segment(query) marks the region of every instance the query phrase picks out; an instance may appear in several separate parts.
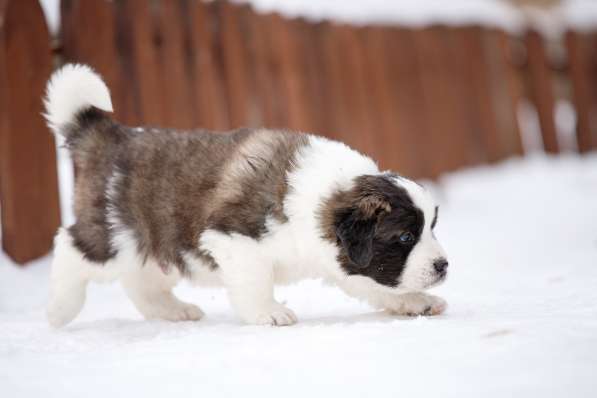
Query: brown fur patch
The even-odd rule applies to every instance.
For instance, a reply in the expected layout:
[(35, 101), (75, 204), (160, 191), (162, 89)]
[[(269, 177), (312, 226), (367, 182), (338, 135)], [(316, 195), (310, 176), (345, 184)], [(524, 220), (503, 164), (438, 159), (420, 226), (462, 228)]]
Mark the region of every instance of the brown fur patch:
[(257, 130), (252, 132), (238, 147), (233, 156), (223, 169), (220, 175), (218, 187), (213, 193), (212, 199), (208, 205), (210, 216), (208, 222), (209, 227), (226, 232), (238, 232), (256, 239), (265, 232), (266, 217), (270, 216), (282, 223), (288, 221), (283, 211), (283, 201), (287, 191), (286, 174), (292, 169), (296, 152), (303, 146), (307, 144), (307, 136), (286, 132), (280, 132), (268, 130)]
[[(113, 148), (118, 148), (125, 139), (125, 134), (121, 131), (98, 111), (91, 110), (79, 115), (77, 125), (68, 126), (66, 146), (70, 149), (76, 168), (77, 175), (74, 200), (74, 211), (77, 221), (69, 230), (75, 245), (89, 260), (97, 262), (104, 262), (113, 257), (115, 253), (110, 244), (110, 237), (109, 226), (106, 216), (106, 208), (107, 202), (104, 194), (106, 190), (106, 182), (111, 174), (117, 153)], [(85, 135), (80, 134), (84, 128)]]
[[(225, 133), (213, 133), (201, 130), (190, 133), (159, 129), (145, 128), (142, 132), (116, 124), (104, 116), (93, 118), (100, 111), (92, 110), (85, 117), (92, 122), (81, 123), (69, 144), (78, 170), (75, 203), (77, 222), (71, 229), (79, 248), (92, 260), (104, 262), (116, 253), (109, 243), (113, 232), (107, 218), (108, 211), (112, 212), (123, 227), (134, 232), (140, 255), (153, 257), (160, 264), (176, 265), (183, 272), (187, 272), (183, 254), (188, 253), (214, 267), (218, 266), (210, 255), (197, 249), (199, 236), (205, 229), (212, 228), (228, 233), (236, 232), (258, 239), (266, 230), (266, 218), (270, 216), (283, 223), (286, 219), (283, 210), (283, 200), (287, 192), (286, 174), (292, 169), (295, 155), (308, 141), (306, 136), (288, 132), (243, 129)], [(110, 188), (110, 198), (105, 197)]]

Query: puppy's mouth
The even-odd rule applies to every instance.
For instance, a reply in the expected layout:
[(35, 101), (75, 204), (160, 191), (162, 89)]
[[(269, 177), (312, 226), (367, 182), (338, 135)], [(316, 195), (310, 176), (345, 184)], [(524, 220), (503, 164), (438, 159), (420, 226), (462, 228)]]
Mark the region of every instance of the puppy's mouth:
[(437, 274), (434, 280), (430, 282), (427, 286), (428, 287), (432, 287), (437, 286), (441, 284), (446, 280), (447, 276), (447, 271), (442, 271), (442, 272)]

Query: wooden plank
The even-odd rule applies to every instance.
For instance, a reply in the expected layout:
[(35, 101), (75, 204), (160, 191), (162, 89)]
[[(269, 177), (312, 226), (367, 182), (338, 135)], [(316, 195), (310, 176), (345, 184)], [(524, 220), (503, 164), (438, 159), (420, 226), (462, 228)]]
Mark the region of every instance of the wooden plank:
[(486, 137), (485, 143), (488, 149), (487, 153), (489, 161), (497, 161), (512, 156), (519, 156), (523, 154), (522, 139), (517, 118), (518, 106), (523, 96), (523, 86), (521, 72), (519, 63), (523, 61), (515, 60), (514, 57), (516, 52), (512, 46), (511, 38), (504, 32), (492, 29), (485, 32), (483, 41), (490, 77), (490, 87), (493, 103), (497, 132), (496, 136), (491, 135)]
[(572, 96), (577, 116), (577, 136), (578, 150), (581, 152), (587, 152), (597, 148), (597, 34), (580, 33), (572, 31), (568, 31), (565, 38), (570, 76), (572, 85)]
[(276, 26), (273, 20), (279, 17), (273, 14), (260, 15), (255, 13), (250, 22), (250, 28), (254, 39), (252, 47), (252, 58), (257, 94), (257, 100), (258, 105), (261, 110), (263, 119), (263, 125), (270, 128), (287, 128), (289, 121), (288, 110), (286, 100), (284, 97), (284, 87), (283, 78), (280, 66), (279, 52), (274, 41), (274, 36), (279, 32), (275, 32)]
[(452, 47), (452, 58), (455, 64), (454, 79), (459, 92), (464, 115), (465, 139), (463, 143), (466, 147), (467, 157), (467, 164), (471, 165), (485, 162), (498, 145), (498, 134), (491, 93), (489, 69), (485, 56), (483, 44), (483, 28), (475, 26), (468, 27), (458, 27), (451, 29)]
[(185, 47), (186, 32), (184, 23), (187, 15), (187, 0), (162, 0), (154, 3), (151, 9), (154, 29), (154, 41), (158, 72), (158, 78), (163, 109), (163, 122), (165, 126), (183, 129), (190, 129), (197, 126), (195, 118), (195, 94), (191, 83), (190, 54)]
[(451, 52), (452, 48), (449, 41), (449, 30), (444, 27), (431, 27), (414, 32), (418, 58), (421, 68), (425, 115), (428, 121), (429, 131), (429, 144), (430, 176), (435, 177), (441, 173), (471, 164), (470, 153), (467, 146), (468, 136), (461, 91), (455, 78), (458, 73), (458, 66)]
[(238, 6), (237, 21), (243, 45), (243, 52), (245, 63), (242, 67), (244, 68), (244, 74), (246, 81), (246, 99), (245, 104), (246, 108), (245, 113), (246, 120), (245, 125), (253, 127), (260, 127), (264, 126), (264, 113), (262, 109), (259, 105), (259, 93), (256, 63), (261, 62), (255, 56), (255, 50), (257, 38), (253, 29), (253, 21), (257, 16), (250, 6), (246, 5)]
[(475, 44), (475, 38), (478, 34), (473, 27), (469, 29), (455, 27), (446, 29), (443, 35), (445, 49), (447, 53), (446, 62), (446, 86), (452, 100), (449, 107), (452, 117), (451, 121), (453, 130), (451, 140), (452, 146), (459, 146), (461, 156), (453, 165), (449, 166), (448, 170), (477, 164), (485, 160), (482, 139), (481, 122), (479, 118), (479, 98), (474, 98), (481, 93), (474, 91), (473, 86), (477, 83), (479, 91), (484, 90), (482, 78), (474, 79), (475, 75), (470, 71), (475, 68), (478, 73), (483, 66), (479, 48)]
[(287, 113), (287, 128), (300, 131), (310, 131), (313, 127), (309, 110), (309, 98), (306, 90), (307, 82), (305, 72), (302, 66), (303, 59), (301, 53), (299, 25), (296, 21), (283, 18), (275, 13), (269, 19), (272, 41), (271, 39), (272, 50), (275, 54), (281, 77), (281, 98), (285, 106)]
[(220, 36), (221, 22), (219, 18), (218, 2), (205, 3), (198, 1), (191, 1), (188, 12), (190, 18), (189, 25), (190, 45), (193, 55), (193, 86), (197, 96), (197, 102), (195, 112), (198, 116), (197, 123), (201, 127), (218, 130), (225, 130), (230, 128), (225, 84), (223, 70), (223, 61)]
[(396, 148), (400, 148), (401, 155), (407, 159), (404, 166), (400, 163), (395, 165), (398, 171), (402, 171), (402, 167), (407, 167), (408, 175), (415, 177), (431, 177), (432, 169), (431, 164), (434, 160), (428, 158), (431, 139), (425, 106), (425, 98), (423, 94), (423, 85), (422, 81), (423, 71), (417, 56), (417, 49), (414, 38), (417, 31), (404, 28), (389, 28), (385, 40), (389, 74), (387, 83), (391, 90), (393, 97), (395, 120), (394, 120), (397, 137)]
[(305, 127), (306, 131), (322, 135), (329, 134), (329, 129), (326, 123), (328, 102), (326, 98), (327, 91), (325, 78), (322, 73), (324, 69), (323, 62), (322, 51), (321, 24), (307, 21), (300, 19), (296, 21), (297, 27), (299, 54), (298, 58), (305, 78), (303, 82), (307, 102), (308, 114), (310, 119), (309, 123), (310, 127)]
[(393, 132), (396, 127), (392, 125), (395, 113), (392, 104), (392, 90), (387, 83), (388, 79), (388, 73), (385, 44), (384, 40), (385, 28), (377, 27), (364, 27), (357, 30), (358, 40), (360, 41), (363, 53), (363, 62), (361, 66), (364, 77), (361, 84), (364, 91), (360, 97), (364, 99), (365, 111), (365, 129), (361, 134), (367, 134), (374, 138), (374, 151), (372, 155), (382, 168), (387, 169), (397, 163), (396, 159), (404, 160), (398, 151), (399, 147), (395, 145)]
[(539, 33), (535, 31), (528, 31), (525, 36), (525, 42), (527, 50), (531, 100), (535, 106), (537, 111), (543, 139), (543, 145), (546, 152), (551, 153), (556, 153), (559, 151), (555, 123), (555, 105), (552, 76), (549, 61), (544, 44), (543, 39)]
[(53, 237), (60, 223), (56, 163), (54, 142), (42, 116), (42, 98), (52, 67), (50, 39), (42, 11), (36, 0), (12, 0), (0, 5), (0, 73), (0, 158), (0, 201), (2, 208), (2, 245), (5, 252), (18, 263), (24, 263), (46, 254), (52, 246)]
[(131, 44), (126, 35), (118, 31), (116, 3), (96, 0), (87, 1), (79, 0), (66, 0), (61, 2), (61, 37), (63, 61), (90, 64), (102, 77), (109, 88), (115, 112), (114, 117), (121, 122), (127, 124), (136, 124), (141, 122), (141, 110), (137, 103), (134, 89), (135, 85), (134, 69), (131, 64)]
[(336, 28), (332, 23), (324, 22), (320, 26), (320, 37), (322, 41), (322, 54), (323, 64), (322, 74), (326, 82), (327, 96), (326, 94), (327, 108), (327, 116), (328, 136), (333, 139), (337, 139), (350, 144), (349, 137), (351, 137), (351, 127), (349, 122), (348, 107), (343, 88), (343, 81), (341, 77), (341, 71), (344, 66), (343, 56), (341, 51), (341, 47), (338, 40), (338, 36), (335, 32)]
[(340, 48), (339, 60), (343, 65), (339, 69), (342, 84), (341, 90), (345, 103), (347, 130), (350, 134), (349, 141), (355, 148), (372, 157), (377, 157), (380, 153), (376, 140), (368, 98), (369, 93), (366, 69), (366, 58), (363, 43), (359, 34), (359, 28), (347, 25), (337, 25), (335, 30)]
[[(349, 40), (353, 43), (352, 52), (355, 62), (356, 69), (355, 82), (357, 85), (357, 109), (361, 111), (362, 125), (360, 134), (365, 135), (367, 139), (365, 143), (369, 147), (365, 147), (364, 151), (376, 159), (380, 159), (380, 163), (383, 167), (387, 161), (383, 154), (387, 152), (386, 144), (379, 130), (381, 129), (380, 118), (379, 105), (382, 100), (376, 87), (373, 74), (376, 69), (376, 59), (367, 56), (367, 29), (364, 27), (354, 27), (348, 31), (350, 33)], [(393, 155), (391, 152), (387, 158), (388, 163)]]
[(324, 68), (323, 72), (327, 84), (329, 124), (332, 138), (338, 139), (367, 154), (375, 153), (373, 137), (369, 134), (369, 127), (366, 111), (364, 110), (366, 85), (364, 74), (364, 53), (363, 46), (354, 28), (344, 25), (332, 24), (323, 25), (323, 46)]
[(412, 147), (416, 140), (409, 139), (415, 137), (415, 133), (408, 132), (405, 128), (401, 128), (402, 117), (409, 117), (401, 112), (397, 94), (401, 87), (396, 87), (394, 82), (395, 74), (404, 73), (393, 64), (394, 50), (387, 47), (391, 40), (396, 47), (394, 32), (397, 30), (378, 26), (373, 26), (365, 29), (364, 33), (367, 72), (369, 77), (368, 106), (371, 110), (373, 129), (371, 133), (375, 135), (379, 152), (376, 158), (382, 168), (392, 169), (411, 176), (416, 174), (416, 148)]
[(250, 77), (247, 71), (247, 67), (250, 61), (248, 52), (246, 46), (245, 38), (241, 29), (241, 17), (242, 10), (237, 6), (223, 1), (220, 6), (220, 17), (222, 33), (221, 37), (224, 63), (225, 79), (229, 109), (229, 114), (231, 125), (235, 128), (248, 125), (250, 120), (249, 111), (251, 104), (251, 99)]
[(148, 2), (144, 0), (125, 0), (120, 2), (115, 2), (117, 20), (118, 39), (123, 47), (120, 56), (129, 60), (124, 74), (129, 80), (125, 80), (125, 88), (131, 90), (134, 97), (135, 107), (138, 111), (139, 119), (136, 124), (146, 124), (165, 127), (167, 120), (162, 89), (162, 80), (160, 67), (158, 59), (157, 45), (161, 39), (155, 25), (154, 12), (151, 7), (155, 6), (155, 2)]

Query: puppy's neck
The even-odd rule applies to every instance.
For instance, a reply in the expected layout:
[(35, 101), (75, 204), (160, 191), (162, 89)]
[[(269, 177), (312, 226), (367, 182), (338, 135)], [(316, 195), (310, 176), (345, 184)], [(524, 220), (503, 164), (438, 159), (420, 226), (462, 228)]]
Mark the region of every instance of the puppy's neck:
[(309, 136), (309, 144), (301, 149), (301, 153), (296, 157), (296, 167), (288, 176), (289, 191), (285, 199), (284, 207), (289, 216), (309, 225), (321, 236), (320, 221), (322, 217), (322, 205), (339, 192), (352, 190), (357, 176), (369, 174), (379, 174), (379, 169), (373, 160), (341, 143), (316, 136)]

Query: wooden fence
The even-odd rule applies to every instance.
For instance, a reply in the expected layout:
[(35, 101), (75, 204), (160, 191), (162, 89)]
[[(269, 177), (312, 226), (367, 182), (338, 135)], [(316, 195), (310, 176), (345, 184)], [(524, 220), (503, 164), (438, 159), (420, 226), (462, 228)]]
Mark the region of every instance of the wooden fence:
[(61, 7), (62, 25), (58, 47), (53, 49), (39, 4), (34, 0), (0, 0), (0, 202), (2, 206), (2, 238), (4, 250), (20, 264), (48, 252), (59, 218), (55, 157), (53, 142), (41, 116), (41, 99), (45, 83), (55, 65), (70, 62), (89, 63), (101, 73), (111, 90), (117, 119), (131, 125), (148, 124), (183, 128), (202, 127), (221, 130), (242, 126), (267, 126), (308, 131), (344, 141), (379, 160), (381, 165), (415, 177), (434, 177), (443, 172), (523, 154), (517, 119), (518, 100), (526, 98), (537, 108), (545, 150), (556, 154), (559, 150), (554, 119), (555, 80), (565, 80), (578, 116), (577, 135), (580, 152), (597, 148), (597, 34), (568, 32), (565, 38), (566, 59), (563, 65), (552, 62), (542, 36), (532, 31), (518, 38), (497, 29), (475, 26), (454, 27), (436, 26), (418, 29), (395, 26), (357, 26), (283, 18), (276, 14), (258, 14), (249, 7), (220, 1), (206, 3), (196, 0), (63, 0)]

